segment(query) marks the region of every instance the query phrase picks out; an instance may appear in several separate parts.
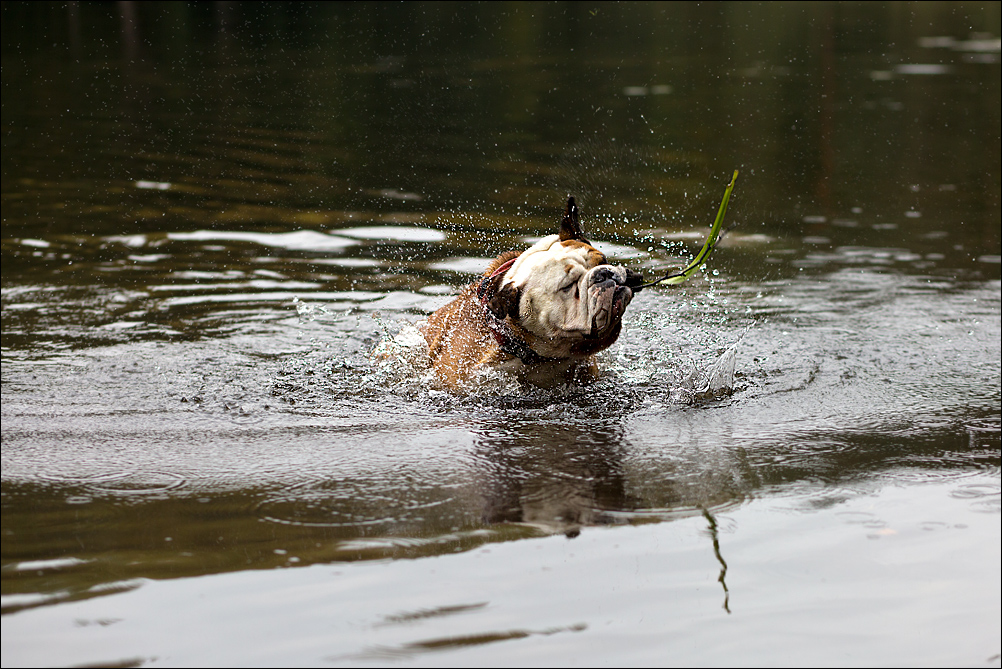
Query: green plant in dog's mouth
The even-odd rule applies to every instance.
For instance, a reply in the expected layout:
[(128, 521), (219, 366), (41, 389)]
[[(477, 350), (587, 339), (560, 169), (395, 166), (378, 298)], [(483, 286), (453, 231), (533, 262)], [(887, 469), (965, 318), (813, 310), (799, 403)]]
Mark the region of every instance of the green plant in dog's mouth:
[(668, 285), (677, 285), (688, 279), (698, 270), (706, 264), (721, 237), (723, 223), (731, 194), (734, 188), (739, 172), (735, 170), (723, 196), (716, 218), (702, 247), (685, 268), (674, 273), (668, 272), (664, 277), (640, 285), (633, 288), (634, 292), (659, 284)]

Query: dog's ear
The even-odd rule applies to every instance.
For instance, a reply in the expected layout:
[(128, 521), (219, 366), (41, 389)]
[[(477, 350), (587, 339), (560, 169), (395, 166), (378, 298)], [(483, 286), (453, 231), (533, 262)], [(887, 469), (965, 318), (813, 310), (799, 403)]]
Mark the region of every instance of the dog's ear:
[(577, 206), (573, 197), (569, 197), (566, 210), (565, 215), (561, 222), (559, 236), (559, 241), (579, 240), (587, 243), (582, 227), (579, 221), (579, 215)]
[(519, 303), (522, 292), (511, 283), (501, 286), (504, 276), (499, 275), (490, 279), (492, 285), (488, 286), (488, 293), (490, 297), (486, 300), (485, 305), (498, 320), (504, 320), (507, 315), (517, 320), (519, 316)]

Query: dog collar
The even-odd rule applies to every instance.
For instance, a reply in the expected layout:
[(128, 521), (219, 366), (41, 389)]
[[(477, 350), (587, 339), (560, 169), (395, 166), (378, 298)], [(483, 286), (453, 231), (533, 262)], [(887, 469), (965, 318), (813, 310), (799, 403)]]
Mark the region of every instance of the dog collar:
[(528, 365), (551, 361), (556, 359), (542, 356), (533, 350), (523, 341), (515, 336), (514, 330), (503, 319), (499, 319), (488, 306), (488, 297), (487, 293), (492, 279), (507, 272), (513, 265), (518, 258), (514, 258), (502, 264), (491, 274), (483, 278), (478, 287), (477, 294), (483, 309), (486, 324), (503, 352), (521, 360), (523, 364)]

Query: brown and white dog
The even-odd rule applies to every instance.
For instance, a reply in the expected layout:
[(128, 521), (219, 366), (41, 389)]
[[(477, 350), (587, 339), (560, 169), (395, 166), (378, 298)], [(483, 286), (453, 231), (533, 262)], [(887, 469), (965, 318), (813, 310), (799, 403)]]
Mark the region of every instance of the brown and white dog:
[(644, 278), (630, 270), (607, 263), (605, 256), (585, 239), (574, 200), (570, 197), (559, 233), (547, 236), (523, 252), (508, 252), (494, 260), (480, 280), (466, 287), (456, 299), (433, 313), (422, 328), (433, 370), (442, 384), (453, 389), (462, 385), (483, 367), (500, 367), (537, 386), (550, 387), (569, 382), (587, 382), (596, 379), (597, 371), (592, 356), (615, 342), (621, 331), (623, 313)]

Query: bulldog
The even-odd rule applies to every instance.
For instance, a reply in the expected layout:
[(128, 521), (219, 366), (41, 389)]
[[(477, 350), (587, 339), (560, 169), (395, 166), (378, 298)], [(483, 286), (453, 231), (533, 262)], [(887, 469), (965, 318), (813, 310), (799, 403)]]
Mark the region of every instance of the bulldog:
[(643, 277), (628, 269), (607, 263), (606, 257), (585, 238), (574, 199), (570, 197), (557, 234), (549, 235), (523, 252), (507, 252), (491, 262), (480, 280), (467, 286), (456, 299), (433, 313), (421, 329), (428, 346), (429, 359), (439, 381), (448, 388), (459, 388), (485, 367), (496, 367), (516, 374), (520, 379), (541, 387), (552, 387), (565, 383), (586, 383), (598, 377), (593, 355), (614, 343), (621, 332), (623, 315), (634, 294), (643, 284)]

